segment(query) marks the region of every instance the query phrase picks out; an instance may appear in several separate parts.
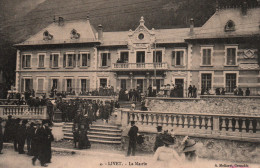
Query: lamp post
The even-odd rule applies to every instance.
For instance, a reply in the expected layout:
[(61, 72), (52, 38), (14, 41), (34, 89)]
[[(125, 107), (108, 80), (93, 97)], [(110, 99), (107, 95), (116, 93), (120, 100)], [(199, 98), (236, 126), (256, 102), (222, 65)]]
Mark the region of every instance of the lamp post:
[(154, 55), (155, 53), (154, 58), (155, 56), (154, 61), (155, 61), (154, 64), (154, 76), (155, 80), (156, 94), (157, 92), (157, 85), (156, 74), (157, 76), (156, 71), (156, 67), (157, 59), (157, 55), (156, 46), (157, 48), (156, 43), (156, 39), (155, 41), (155, 48)]

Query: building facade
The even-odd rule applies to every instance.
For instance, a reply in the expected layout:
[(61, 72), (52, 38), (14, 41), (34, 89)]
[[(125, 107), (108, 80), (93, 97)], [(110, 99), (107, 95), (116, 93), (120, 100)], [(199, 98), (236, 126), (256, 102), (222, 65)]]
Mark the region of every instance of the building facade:
[(260, 73), (259, 63), (260, 7), (255, 8), (247, 8), (245, 13), (244, 8), (220, 9), (201, 27), (194, 27), (193, 19), (191, 21), (190, 28), (166, 29), (148, 29), (145, 25), (144, 17), (141, 17), (139, 26), (134, 30), (115, 32), (104, 32), (101, 25), (98, 26), (97, 30), (91, 25), (89, 19), (77, 21), (65, 21), (61, 18), (24, 42), (16, 45), (17, 51), (16, 88), (21, 92), (34, 89), (36, 94), (49, 93), (54, 87), (59, 92), (69, 92), (78, 95), (83, 94), (87, 91), (97, 89), (101, 86), (106, 86), (110, 85), (114, 87), (114, 91), (118, 92), (122, 88), (128, 90), (138, 88), (145, 94), (149, 85), (159, 88), (163, 85), (172, 84), (182, 86), (182, 96), (186, 98), (189, 85), (195, 85), (199, 91), (203, 88), (214, 89), (218, 87), (225, 88), (227, 92), (232, 92), (235, 86), (240, 87), (251, 87), (256, 95), (260, 89)]

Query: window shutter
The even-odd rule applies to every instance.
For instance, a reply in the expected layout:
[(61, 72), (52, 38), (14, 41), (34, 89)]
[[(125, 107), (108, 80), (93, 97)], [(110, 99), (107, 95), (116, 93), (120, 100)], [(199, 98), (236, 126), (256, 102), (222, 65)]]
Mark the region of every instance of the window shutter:
[(73, 54), (73, 67), (76, 67), (76, 54)]
[(87, 84), (86, 88), (87, 90), (91, 90), (90, 87), (90, 80), (88, 78), (86, 81), (86, 86)]
[(62, 91), (65, 91), (65, 79), (62, 79)]
[(180, 53), (180, 65), (184, 65), (184, 52), (182, 50)]
[(63, 57), (63, 67), (66, 67), (66, 54), (64, 54)]
[(52, 59), (53, 55), (51, 53), (50, 56), (50, 63), (49, 61), (50, 65), (50, 69), (52, 66), (52, 61), (53, 57)]
[(20, 88), (21, 92), (24, 92), (24, 79), (22, 79), (21, 82), (21, 90)]
[(107, 55), (107, 66), (111, 66), (111, 54), (109, 52)]
[(175, 51), (173, 51), (172, 54), (172, 66), (175, 66)]
[(78, 54), (78, 59), (77, 64), (79, 68), (81, 66), (80, 57), (82, 55)]
[(87, 65), (89, 68), (90, 64), (90, 54), (88, 54), (87, 57)]
[(22, 68), (24, 68), (25, 64), (25, 55), (22, 55)]

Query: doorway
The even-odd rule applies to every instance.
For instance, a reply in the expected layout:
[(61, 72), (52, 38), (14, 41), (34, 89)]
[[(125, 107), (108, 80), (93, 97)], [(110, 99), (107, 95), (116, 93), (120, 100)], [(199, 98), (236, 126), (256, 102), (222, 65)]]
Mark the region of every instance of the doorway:
[(143, 84), (144, 80), (142, 79), (137, 79), (137, 90), (140, 90), (141, 93), (143, 93)]
[(183, 91), (184, 83), (184, 79), (175, 79), (176, 93), (177, 97), (183, 97)]

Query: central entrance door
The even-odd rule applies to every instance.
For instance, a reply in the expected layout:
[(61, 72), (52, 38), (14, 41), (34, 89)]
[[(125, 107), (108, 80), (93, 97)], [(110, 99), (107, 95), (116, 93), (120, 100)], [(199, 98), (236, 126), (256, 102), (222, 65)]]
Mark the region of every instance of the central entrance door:
[(177, 91), (177, 97), (183, 97), (183, 91), (184, 83), (184, 79), (175, 79), (175, 84), (177, 88), (176, 93)]
[(137, 89), (141, 91), (142, 94), (143, 92), (143, 88), (144, 84), (143, 86), (144, 80), (142, 79), (137, 79)]

